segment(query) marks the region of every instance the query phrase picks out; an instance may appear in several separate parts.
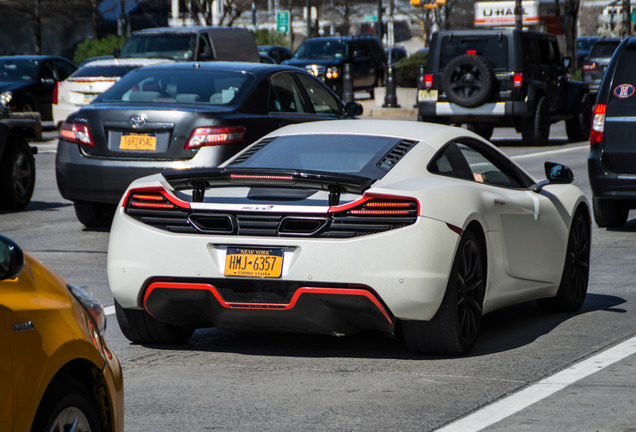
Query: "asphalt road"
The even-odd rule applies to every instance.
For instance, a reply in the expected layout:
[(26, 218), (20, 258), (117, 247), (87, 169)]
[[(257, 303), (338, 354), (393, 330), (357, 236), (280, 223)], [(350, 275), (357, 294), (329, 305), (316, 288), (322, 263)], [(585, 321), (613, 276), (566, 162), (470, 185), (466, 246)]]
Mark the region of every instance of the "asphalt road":
[[(600, 355), (636, 336), (636, 291), (634, 284), (636, 253), (636, 215), (633, 211), (625, 229), (610, 231), (594, 227), (591, 272), (588, 297), (582, 310), (574, 315), (541, 312), (532, 301), (492, 313), (484, 318), (481, 336), (473, 352), (465, 358), (450, 358), (413, 355), (400, 343), (375, 333), (336, 338), (327, 336), (222, 332), (213, 329), (199, 330), (186, 346), (132, 346), (121, 334), (110, 306), (107, 338), (124, 367), (126, 396), (125, 407), (126, 431), (290, 430), (382, 430), (425, 431), (448, 426), (448, 430), (537, 431), (636, 431), (636, 355), (627, 355), (606, 365)], [(107, 231), (86, 230), (75, 218), (72, 204), (59, 196), (54, 175), (55, 141), (38, 143), (36, 190), (31, 204), (22, 212), (0, 214), (0, 232), (14, 239), (26, 250), (74, 284), (87, 285), (107, 307), (113, 304), (106, 276)], [(566, 143), (563, 125), (554, 125), (549, 146), (538, 148), (522, 147), (520, 137), (509, 129), (496, 130), (493, 141), (536, 177), (543, 177), (543, 160), (552, 160), (568, 164), (575, 172), (575, 183), (591, 198), (586, 169), (587, 143)], [(577, 363), (588, 358), (594, 371), (571, 383), (556, 372), (577, 370)], [(537, 387), (544, 388), (556, 380), (557, 390), (536, 399), (522, 397)], [(452, 423), (463, 418), (466, 423)]]

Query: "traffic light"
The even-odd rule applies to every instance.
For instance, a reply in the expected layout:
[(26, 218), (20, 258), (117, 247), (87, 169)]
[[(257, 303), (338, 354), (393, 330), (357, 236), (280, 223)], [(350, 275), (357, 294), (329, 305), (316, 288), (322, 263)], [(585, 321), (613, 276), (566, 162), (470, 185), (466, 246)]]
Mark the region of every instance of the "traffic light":
[(421, 0), (410, 0), (411, 7), (412, 6), (417, 6), (417, 7), (421, 6)]

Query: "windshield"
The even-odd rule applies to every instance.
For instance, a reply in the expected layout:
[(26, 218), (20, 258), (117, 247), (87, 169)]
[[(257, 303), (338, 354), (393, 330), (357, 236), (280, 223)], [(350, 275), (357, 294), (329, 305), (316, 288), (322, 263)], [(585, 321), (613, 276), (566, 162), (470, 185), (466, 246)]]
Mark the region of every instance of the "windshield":
[(168, 69), (142, 68), (134, 71), (126, 75), (112, 87), (98, 98), (95, 102), (139, 102), (162, 103), (180, 103), (214, 105), (230, 105), (241, 99), (243, 94), (249, 92), (250, 83), (254, 82), (254, 76), (248, 73), (197, 69)]
[(382, 178), (387, 172), (378, 166), (380, 162), (387, 153), (402, 140), (390, 137), (344, 135), (303, 135), (301, 136), (287, 136), (277, 137), (246, 159), (231, 165), (232, 167), (249, 168), (260, 168), (289, 169), (301, 171), (315, 171), (356, 175), (374, 179)]
[(37, 77), (37, 66), (38, 62), (36, 61), (25, 59), (22, 60), (18, 59), (0, 59), (0, 81), (5, 82), (28, 81), (35, 80)]
[(170, 34), (168, 35), (141, 35), (131, 36), (124, 46), (121, 53), (121, 57), (165, 58), (179, 60), (192, 60), (196, 44), (196, 39), (195, 35), (190, 35)]
[(348, 50), (348, 46), (345, 42), (337, 40), (331, 40), (327, 41), (321, 40), (310, 40), (302, 43), (294, 57), (298, 59), (320, 59), (347, 58), (349, 55)]

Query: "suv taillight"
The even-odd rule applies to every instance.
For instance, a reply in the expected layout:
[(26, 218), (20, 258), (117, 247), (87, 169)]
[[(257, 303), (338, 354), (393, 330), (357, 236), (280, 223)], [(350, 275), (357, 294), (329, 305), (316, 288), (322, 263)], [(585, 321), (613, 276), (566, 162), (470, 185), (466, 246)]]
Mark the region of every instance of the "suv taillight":
[(92, 147), (94, 146), (94, 142), (90, 133), (90, 131), (87, 125), (83, 123), (71, 122), (64, 122), (61, 127), (59, 133), (59, 138), (72, 143), (75, 143)]
[(58, 103), (58, 99), (59, 87), (60, 83), (58, 82), (57, 81), (53, 91), (52, 98), (52, 103), (53, 105), (57, 105)]
[(598, 67), (596, 63), (594, 62), (585, 62), (582, 69), (585, 72), (589, 72), (598, 71)]
[(523, 75), (520, 73), (515, 73), (513, 76), (513, 88), (521, 88), (523, 85)]
[(194, 149), (206, 146), (212, 146), (243, 142), (245, 134), (245, 127), (241, 126), (217, 126), (213, 127), (201, 127), (194, 129), (185, 145), (184, 149)]
[(606, 111), (606, 104), (597, 104), (594, 108), (592, 120), (591, 130), (590, 137), (590, 145), (593, 146), (598, 144), (602, 144), (604, 137), (604, 130)]
[(424, 79), (424, 88), (427, 89), (431, 89), (433, 86), (433, 74), (425, 74)]

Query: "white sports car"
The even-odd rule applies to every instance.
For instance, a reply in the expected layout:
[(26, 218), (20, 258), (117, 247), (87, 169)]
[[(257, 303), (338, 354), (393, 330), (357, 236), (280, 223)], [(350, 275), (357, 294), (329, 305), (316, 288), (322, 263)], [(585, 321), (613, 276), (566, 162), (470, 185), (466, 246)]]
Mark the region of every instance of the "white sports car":
[(467, 129), (409, 121), (345, 120), (292, 125), (272, 132), (217, 168), (171, 171), (135, 180), (124, 195), (112, 224), (108, 254), (108, 275), (120, 326), (126, 338), (139, 343), (184, 343), (196, 328), (214, 326), (221, 329), (309, 332), (341, 335), (370, 329), (403, 336), (408, 348), (423, 353), (465, 354), (474, 346), (483, 314), (504, 306), (533, 299), (550, 308), (575, 312), (583, 304), (587, 290), (590, 249), (590, 210), (582, 192), (572, 183), (572, 171), (564, 165), (546, 162), (547, 180), (538, 182), (492, 145)]

